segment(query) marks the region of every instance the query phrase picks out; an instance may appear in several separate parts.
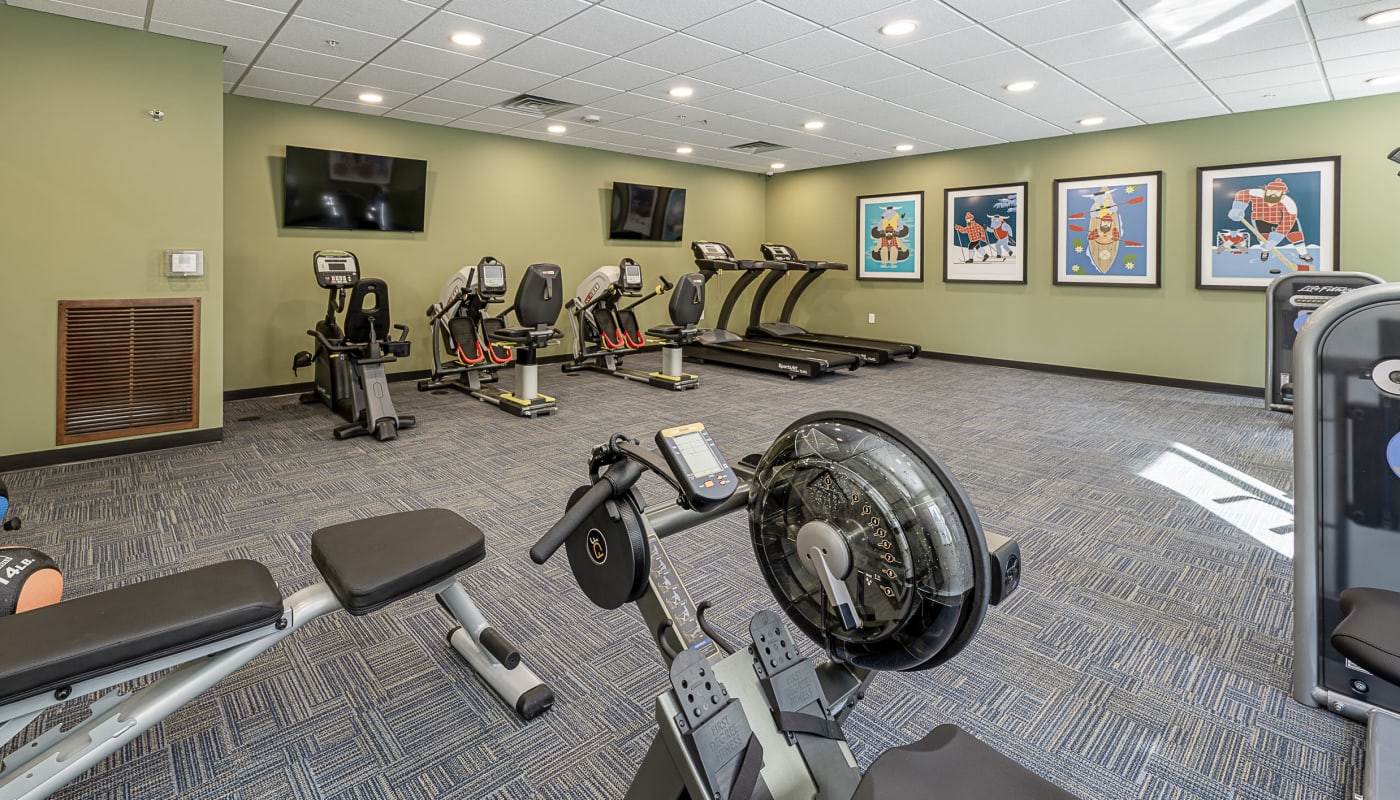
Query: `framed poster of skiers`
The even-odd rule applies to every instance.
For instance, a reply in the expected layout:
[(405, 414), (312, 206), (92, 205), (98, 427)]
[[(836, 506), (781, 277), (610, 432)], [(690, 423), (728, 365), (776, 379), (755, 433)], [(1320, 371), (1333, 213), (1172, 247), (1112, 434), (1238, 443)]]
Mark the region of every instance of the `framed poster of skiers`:
[(1197, 288), (1264, 289), (1278, 275), (1304, 271), (1336, 271), (1339, 245), (1340, 156), (1198, 168)]
[(1140, 287), (1160, 287), (1160, 253), (1162, 172), (1152, 172), (1054, 180), (1054, 284)]
[(923, 281), (922, 256), (923, 191), (898, 194), (858, 196), (858, 240), (861, 244), (858, 254), (858, 279), (873, 279)]
[(1026, 283), (1025, 230), (1027, 183), (945, 189), (945, 216), (944, 281), (978, 283)]

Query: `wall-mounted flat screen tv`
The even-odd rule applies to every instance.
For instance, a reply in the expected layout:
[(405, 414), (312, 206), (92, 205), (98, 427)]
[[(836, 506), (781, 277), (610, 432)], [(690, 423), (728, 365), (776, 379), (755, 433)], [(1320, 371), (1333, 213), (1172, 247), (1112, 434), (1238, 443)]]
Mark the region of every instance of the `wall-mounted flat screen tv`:
[(686, 194), (686, 189), (617, 182), (613, 183), (609, 239), (623, 239), (664, 241), (682, 241)]
[(421, 160), (289, 146), (286, 150), (284, 190), (284, 227), (302, 228), (420, 232), (424, 230), (427, 168), (427, 161)]

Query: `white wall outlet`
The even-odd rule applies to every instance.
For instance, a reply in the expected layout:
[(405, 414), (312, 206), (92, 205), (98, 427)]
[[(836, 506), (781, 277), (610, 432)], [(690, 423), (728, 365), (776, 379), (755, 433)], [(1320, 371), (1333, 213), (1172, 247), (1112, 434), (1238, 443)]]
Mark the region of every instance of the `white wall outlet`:
[(868, 318), (868, 323), (873, 325), (876, 321), (876, 317), (875, 313), (869, 313)]

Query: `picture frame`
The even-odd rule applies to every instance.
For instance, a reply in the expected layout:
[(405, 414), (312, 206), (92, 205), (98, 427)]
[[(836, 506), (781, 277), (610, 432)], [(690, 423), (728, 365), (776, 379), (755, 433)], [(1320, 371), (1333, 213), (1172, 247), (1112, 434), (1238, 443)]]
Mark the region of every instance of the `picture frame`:
[(1026, 231), (1028, 182), (945, 189), (943, 272), (943, 282), (1027, 284), (1027, 250)]
[(1335, 271), (1339, 262), (1340, 190), (1340, 155), (1197, 168), (1196, 261), (1197, 289), (1265, 289), (1277, 276), (1295, 271)]
[(1054, 284), (1160, 288), (1161, 204), (1163, 172), (1155, 171), (1054, 180), (1053, 262)]
[(857, 280), (896, 280), (921, 282), (923, 278), (923, 191), (892, 194), (866, 195), (857, 197), (857, 240), (860, 244), (856, 261), (858, 265)]

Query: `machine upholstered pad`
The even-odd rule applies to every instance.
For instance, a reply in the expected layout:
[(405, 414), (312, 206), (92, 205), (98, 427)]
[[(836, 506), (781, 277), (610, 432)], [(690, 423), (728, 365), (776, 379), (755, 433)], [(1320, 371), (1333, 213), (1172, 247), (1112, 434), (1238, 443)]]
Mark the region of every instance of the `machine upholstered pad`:
[(401, 598), (440, 583), (485, 557), (484, 536), (478, 528), (455, 513), (444, 509), (428, 509), (387, 515), (330, 526), (316, 531), (312, 538), (312, 558), (325, 580), (345, 608), (352, 614), (363, 615)]
[(1346, 616), (1333, 632), (1332, 642), (1339, 652), (1366, 669), (1393, 683), (1400, 683), (1400, 626), (1396, 625), (1400, 617), (1400, 592), (1371, 588), (1350, 588), (1340, 594), (1340, 608)]
[(215, 641), (276, 622), (283, 614), (283, 598), (265, 566), (250, 560), (232, 560), (77, 598), (20, 614), (0, 618), (0, 640), (8, 644), (0, 650), (0, 703), (7, 703)]
[(1045, 781), (956, 726), (947, 724), (938, 727), (920, 741), (888, 750), (877, 758), (864, 775), (852, 800), (901, 800), (907, 798), (936, 796), (941, 800), (984, 800), (988, 798), (1014, 798), (1018, 800), (1075, 800), (1074, 796)]

